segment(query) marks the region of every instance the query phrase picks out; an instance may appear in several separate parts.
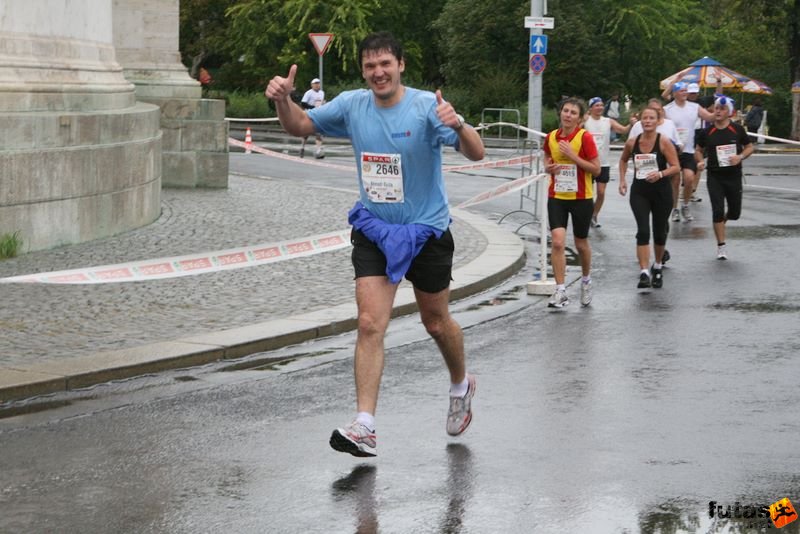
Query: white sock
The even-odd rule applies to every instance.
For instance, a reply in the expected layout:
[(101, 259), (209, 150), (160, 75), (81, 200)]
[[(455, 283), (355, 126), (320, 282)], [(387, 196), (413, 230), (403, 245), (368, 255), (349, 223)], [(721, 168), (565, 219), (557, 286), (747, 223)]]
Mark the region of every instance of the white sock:
[(644, 268), (642, 270), (641, 268), (641, 273), (645, 274), (649, 276), (649, 269), (645, 268)]
[(653, 268), (656, 269), (660, 269), (662, 268), (662, 264), (657, 262), (653, 264)]
[(565, 284), (557, 284), (557, 290), (565, 291)]
[(467, 394), (469, 383), (466, 374), (464, 380), (460, 383), (451, 383), (449, 392), (451, 397), (463, 397)]
[(375, 430), (375, 420), (374, 415), (367, 412), (358, 412), (356, 419), (356, 421), (364, 426), (373, 433)]
[(583, 284), (587, 284), (591, 282), (591, 276), (585, 276), (583, 277), (582, 278), (582, 282)]

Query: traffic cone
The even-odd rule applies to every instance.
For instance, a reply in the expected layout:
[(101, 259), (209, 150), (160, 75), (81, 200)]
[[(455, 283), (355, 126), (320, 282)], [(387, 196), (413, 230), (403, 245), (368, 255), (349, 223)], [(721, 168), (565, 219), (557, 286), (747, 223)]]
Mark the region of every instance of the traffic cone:
[(246, 147), (245, 153), (249, 154), (251, 153), (252, 143), (252, 138), (251, 131), (250, 127), (247, 127), (245, 137), (245, 143)]

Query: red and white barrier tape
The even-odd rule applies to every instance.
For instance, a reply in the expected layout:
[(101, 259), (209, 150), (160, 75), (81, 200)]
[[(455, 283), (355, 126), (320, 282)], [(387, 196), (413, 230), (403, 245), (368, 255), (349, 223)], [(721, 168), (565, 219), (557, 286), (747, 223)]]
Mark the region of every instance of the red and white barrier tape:
[(457, 171), (478, 169), (499, 168), (525, 164), (536, 160), (536, 156), (527, 155), (512, 158), (469, 164), (447, 166), (443, 166), (443, 170), (448, 172)]
[(252, 144), (248, 147), (247, 143), (229, 137), (228, 139), (229, 145), (252, 150), (252, 151), (280, 159), (304, 163), (308, 165), (313, 165), (321, 167), (332, 168), (351, 172), (355, 171), (355, 167), (322, 162), (314, 160), (308, 160), (298, 157), (271, 150)]
[[(233, 138), (228, 138), (229, 145), (241, 148), (273, 157), (284, 160), (304, 163), (310, 165), (349, 171), (355, 171), (355, 167), (322, 162), (298, 157), (260, 147), (253, 143), (243, 142)], [(500, 168), (529, 163), (535, 160), (535, 156), (526, 155), (507, 159), (482, 162), (470, 164), (459, 165), (443, 166), (442, 170), (448, 172), (465, 170), (495, 168)]]
[[(90, 284), (129, 282), (163, 279), (209, 273), (261, 265), (331, 251), (350, 246), (349, 229), (294, 240), (191, 255), (147, 260), (135, 262), (0, 278), (0, 283)], [(507, 183), (469, 199), (456, 207), (463, 208), (479, 204), (518, 190), (546, 175), (531, 175)], [(302, 162), (307, 164), (352, 171), (354, 167), (349, 167), (307, 160), (252, 145), (252, 150), (274, 157)], [(486, 168), (516, 165), (530, 161), (530, 155), (516, 158), (448, 168), (444, 170), (466, 168)], [(246, 147), (244, 142), (230, 138), (229, 142), (235, 146)]]
[(18, 276), (0, 279), (0, 283), (90, 284), (143, 281), (201, 274), (249, 267), (336, 250), (350, 246), (350, 229), (294, 240), (198, 254), (120, 264)]
[(504, 184), (492, 190), (484, 192), (458, 205), (457, 208), (464, 208), (476, 205), (502, 196), (521, 189), (538, 180), (548, 178), (549, 174), (541, 174), (537, 175), (529, 175)]

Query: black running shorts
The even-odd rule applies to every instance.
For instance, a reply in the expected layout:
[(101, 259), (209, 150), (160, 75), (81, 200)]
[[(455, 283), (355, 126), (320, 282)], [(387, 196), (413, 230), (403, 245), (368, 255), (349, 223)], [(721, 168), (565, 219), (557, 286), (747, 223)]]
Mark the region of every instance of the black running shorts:
[[(405, 278), (411, 282), (416, 289), (428, 293), (437, 293), (447, 288), (452, 280), (452, 269), (454, 249), (454, 242), (451, 231), (447, 229), (439, 240), (433, 235), (425, 244), (417, 257), (413, 260)], [(359, 230), (353, 229), (351, 233), (351, 241), (353, 248), (351, 256), (356, 278), (371, 276), (386, 276), (386, 259), (382, 251)]]

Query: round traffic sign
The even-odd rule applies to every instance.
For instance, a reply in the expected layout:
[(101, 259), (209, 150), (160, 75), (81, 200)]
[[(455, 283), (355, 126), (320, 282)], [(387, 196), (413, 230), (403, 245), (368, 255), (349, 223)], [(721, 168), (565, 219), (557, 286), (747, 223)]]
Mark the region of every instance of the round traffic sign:
[(542, 73), (545, 69), (547, 65), (547, 61), (545, 56), (541, 54), (532, 54), (530, 58), (530, 68), (533, 73), (537, 75)]

